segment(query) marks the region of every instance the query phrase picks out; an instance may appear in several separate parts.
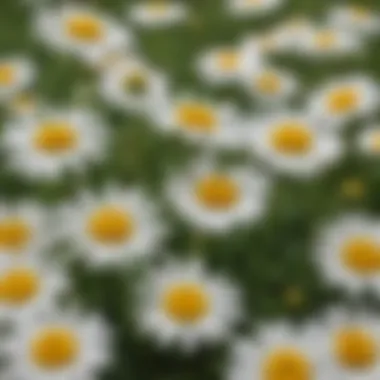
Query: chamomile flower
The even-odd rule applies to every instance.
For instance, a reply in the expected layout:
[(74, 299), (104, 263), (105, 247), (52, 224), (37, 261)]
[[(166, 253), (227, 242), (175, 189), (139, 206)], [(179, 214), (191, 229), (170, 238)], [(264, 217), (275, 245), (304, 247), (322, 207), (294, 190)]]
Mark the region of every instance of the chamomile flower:
[(249, 132), (250, 138), (247, 139), (255, 154), (279, 172), (289, 175), (300, 177), (309, 177), (317, 174), (332, 165), (340, 156), (342, 152), (342, 144), (339, 136), (319, 127), (312, 118), (299, 114), (286, 113), (271, 116), (263, 120), (253, 122), (252, 128)]
[(36, 76), (36, 71), (34, 66), (26, 57), (4, 57), (0, 57), (0, 101), (2, 102), (7, 101), (31, 86)]
[(17, 322), (18, 318), (47, 311), (56, 304), (58, 297), (62, 295), (68, 288), (67, 277), (60, 271), (45, 264), (42, 257), (43, 252), (39, 252), (39, 257), (27, 253), (20, 258), (5, 256), (0, 256), (0, 320), (5, 320), (13, 323)]
[(8, 156), (7, 164), (9, 168), (21, 175), (34, 179), (55, 179), (62, 175), (66, 170), (78, 172), (83, 171), (88, 164), (98, 162), (104, 158), (104, 151), (107, 136), (102, 128), (100, 120), (88, 110), (82, 109), (72, 109), (70, 110), (49, 110), (34, 114), (27, 118), (21, 117), (10, 121), (5, 128), (2, 145)]
[(164, 98), (168, 97), (167, 90), (167, 84), (164, 76), (140, 60), (135, 59), (131, 59), (112, 66), (105, 70), (101, 79), (100, 88), (101, 95), (112, 105), (128, 111), (149, 111), (154, 107)]
[(80, 59), (90, 63), (111, 52), (120, 51), (127, 48), (133, 42), (129, 31), (124, 28), (107, 15), (102, 13), (95, 9), (90, 7), (75, 5), (65, 5), (60, 7), (50, 8), (43, 8), (38, 11), (35, 23), (35, 28), (37, 36), (40, 40), (52, 48), (60, 52), (73, 54)]
[(264, 65), (263, 67), (248, 74), (245, 74), (243, 78), (243, 84), (249, 93), (256, 99), (264, 105), (272, 105), (288, 101), (293, 96), (294, 96), (299, 86), (295, 77), (291, 74), (281, 69), (278, 69), (274, 67)]
[(28, 254), (29, 252), (38, 253), (48, 246), (51, 242), (45, 233), (47, 223), (47, 219), (43, 208), (33, 203), (21, 202), (17, 204), (1, 204), (0, 209), (0, 255), (10, 255), (15, 257), (21, 255)]
[(314, 58), (332, 58), (356, 54), (358, 54), (361, 48), (360, 40), (351, 32), (341, 30), (334, 27), (327, 26), (315, 28), (302, 36), (300, 48), (300, 52), (307, 56)]
[(374, 125), (366, 128), (359, 132), (358, 141), (358, 147), (361, 152), (367, 155), (372, 156), (378, 156), (380, 153), (380, 125)]
[(188, 15), (188, 10), (184, 3), (176, 0), (145, 0), (135, 4), (130, 10), (130, 18), (134, 23), (143, 27), (155, 29), (168, 27), (179, 24), (185, 21)]
[(284, 0), (228, 0), (227, 3), (229, 12), (236, 16), (242, 17), (259, 16), (263, 16), (275, 11), (282, 6)]
[(64, 379), (79, 380), (88, 379), (94, 377), (110, 363), (112, 354), (110, 334), (104, 321), (97, 315), (80, 315), (76, 313), (59, 311), (54, 309), (49, 312), (37, 316), (25, 318), (10, 339), (3, 343), (3, 347), (8, 363), (7, 374), (10, 379), (26, 380), (30, 379), (39, 380), (59, 380)]
[(240, 294), (233, 284), (226, 278), (208, 272), (199, 260), (189, 260), (187, 261), (169, 262), (156, 269), (151, 270), (145, 278), (139, 289), (137, 311), (136, 318), (141, 330), (156, 339), (159, 345), (165, 346), (172, 345), (177, 345), (186, 351), (192, 351), (202, 345), (227, 339), (235, 325), (242, 316)]
[(320, 333), (319, 329), (313, 326), (306, 328), (297, 329), (290, 325), (276, 323), (264, 328), (258, 336), (248, 339), (241, 340), (236, 343), (233, 352), (227, 371), (226, 380), (279, 380), (288, 379), (307, 380), (311, 379), (320, 380), (324, 380), (323, 357), (324, 352), (316, 343)]
[(119, 189), (115, 187), (106, 189), (103, 193), (97, 195), (87, 193), (82, 195), (77, 201), (63, 209), (61, 232), (63, 238), (67, 238), (83, 256), (87, 264), (94, 267), (115, 266), (134, 263), (135, 261), (145, 259), (151, 255), (157, 253), (165, 233), (165, 228), (158, 216), (157, 208), (139, 191), (130, 189)]
[(255, 68), (258, 64), (259, 58), (258, 54), (250, 54), (253, 52), (244, 51), (238, 47), (226, 46), (214, 48), (202, 54), (197, 61), (197, 69), (202, 79), (213, 84), (220, 84), (231, 83), (237, 80), (244, 71), (251, 70)]
[(310, 100), (310, 112), (320, 120), (321, 124), (335, 124), (339, 126), (349, 121), (353, 118), (370, 116), (376, 109), (379, 103), (379, 93), (377, 84), (371, 78), (358, 75), (335, 80), (319, 88)]
[(187, 96), (167, 101), (162, 107), (158, 107), (157, 112), (152, 114), (159, 127), (165, 132), (175, 134), (190, 142), (217, 148), (235, 149), (242, 146), (242, 131), (235, 106), (229, 103), (217, 104), (205, 99), (193, 96)]
[(380, 362), (378, 353), (380, 330), (380, 325), (377, 316), (367, 313), (361, 311), (351, 312), (341, 309), (331, 311), (327, 316), (319, 335), (315, 341), (325, 351), (325, 356), (324, 365), (326, 369), (326, 374), (328, 378), (355, 380), (369, 380), (376, 379), (380, 374)]
[(379, 290), (380, 282), (380, 226), (379, 222), (364, 215), (345, 215), (338, 219), (333, 221), (322, 230), (316, 238), (316, 250), (314, 258), (327, 282), (336, 286), (341, 287), (353, 292), (361, 291), (369, 286)]
[(170, 180), (167, 187), (167, 196), (174, 208), (182, 217), (186, 221), (199, 229), (214, 233), (224, 233), (246, 224), (255, 222), (264, 214), (269, 184), (262, 174), (249, 168), (222, 168), (210, 161), (202, 161), (197, 163), (186, 172)]
[(365, 36), (366, 35), (378, 34), (380, 31), (379, 20), (380, 22), (380, 14), (376, 10), (369, 8), (364, 5), (347, 5), (343, 6), (339, 6), (332, 9), (328, 19), (330, 23), (338, 28), (352, 32), (358, 33)]

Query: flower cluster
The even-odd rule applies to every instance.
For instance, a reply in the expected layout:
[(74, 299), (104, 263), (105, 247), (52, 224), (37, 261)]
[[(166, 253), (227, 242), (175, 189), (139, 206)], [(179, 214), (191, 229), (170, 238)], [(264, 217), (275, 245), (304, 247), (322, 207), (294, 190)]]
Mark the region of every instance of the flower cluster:
[[(123, 20), (90, 5), (23, 4), (32, 7), (28, 32), (45, 60), (45, 66), (25, 54), (2, 55), (0, 62), (0, 102), (6, 116), (0, 133), (1, 173), (45, 192), (72, 177), (76, 189), (65, 199), (51, 204), (12, 197), (0, 201), (0, 321), (9, 331), (0, 343), (0, 354), (6, 364), (0, 368), (3, 380), (94, 380), (114, 364), (123, 331), (100, 310), (88, 310), (79, 298), (71, 270), (77, 264), (90, 276), (105, 273), (134, 280), (119, 283), (118, 293), (131, 292), (128, 315), (134, 335), (163, 352), (173, 348), (190, 357), (205, 347), (228, 345), (227, 358), (218, 373), (226, 380), (265, 380), (374, 379), (380, 375), (379, 347), (380, 325), (371, 309), (337, 307), (327, 310), (322, 319), (316, 318), (296, 327), (288, 321), (268, 321), (250, 334), (240, 333), (254, 328), (250, 301), (258, 291), (238, 283), (253, 264), (265, 273), (250, 251), (238, 257), (244, 270), (228, 272), (232, 260), (219, 271), (225, 252), (216, 252), (229, 239), (256, 239), (278, 201), (280, 180), (306, 188), (312, 181), (336, 169), (351, 154), (373, 156), (380, 154), (380, 126), (375, 122), (380, 103), (379, 83), (361, 70), (346, 71), (320, 81), (317, 75), (309, 93), (301, 74), (308, 65), (332, 65), (366, 55), (368, 42), (380, 36), (380, 16), (370, 9), (349, 5), (330, 8), (322, 21), (316, 22), (302, 16), (288, 18), (264, 30), (251, 32), (232, 44), (222, 44), (196, 52), (189, 65), (195, 77), (210, 90), (232, 85), (242, 92), (253, 110), (246, 115), (234, 101), (217, 100), (207, 92), (179, 91), (164, 67), (159, 68), (141, 50), (139, 37), (192, 23), (192, 5), (172, 0), (151, 0), (132, 4)], [(353, 304), (368, 292), (380, 294), (380, 219), (362, 210), (338, 215), (313, 227), (307, 253), (314, 270), (324, 279), (324, 285), (344, 292)], [(85, 86), (79, 79), (65, 84), (74, 95), (63, 105), (48, 101), (38, 85), (50, 65), (72, 63), (86, 74)], [(287, 7), (284, 0), (230, 0), (223, 2), (223, 13), (233, 21), (262, 20)], [(173, 143), (180, 148), (170, 163), (164, 158), (160, 164), (159, 183), (153, 190), (138, 177), (147, 168), (140, 153), (153, 140), (159, 141), (161, 151)], [(146, 124), (147, 144), (141, 144), (140, 137), (121, 136), (136, 119)], [(297, 73), (286, 70), (275, 58), (291, 56), (301, 64)], [(192, 241), (177, 248), (173, 231), (178, 227), (186, 232), (179, 239)], [(346, 195), (361, 193), (360, 183), (349, 182), (345, 188)], [(128, 154), (136, 171), (122, 179)], [(287, 294), (289, 303), (301, 301), (297, 289)], [(90, 175), (100, 178), (101, 186), (95, 189), (88, 184)], [(282, 239), (276, 226), (269, 234), (269, 240)], [(212, 259), (206, 256), (207, 244), (215, 245)], [(352, 147), (345, 136), (353, 131)], [(299, 247), (280, 247), (285, 253)], [(114, 177), (112, 171), (115, 165), (120, 168)], [(127, 126), (118, 124), (127, 117)]]

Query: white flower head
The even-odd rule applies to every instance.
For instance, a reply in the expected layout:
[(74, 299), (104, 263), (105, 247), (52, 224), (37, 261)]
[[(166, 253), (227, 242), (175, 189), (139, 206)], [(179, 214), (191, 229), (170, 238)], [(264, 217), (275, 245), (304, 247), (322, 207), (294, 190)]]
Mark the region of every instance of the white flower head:
[(210, 273), (199, 260), (194, 259), (186, 261), (175, 261), (169, 262), (151, 271), (145, 279), (140, 288), (136, 318), (141, 330), (154, 337), (160, 346), (177, 345), (189, 353), (204, 344), (218, 342), (228, 338), (236, 324), (242, 316), (240, 294), (235, 287), (227, 278)]
[(38, 38), (53, 49), (60, 52), (73, 54), (77, 57), (89, 63), (99, 60), (103, 56), (111, 52), (120, 51), (127, 48), (132, 44), (132, 38), (129, 31), (108, 16), (91, 7), (76, 5), (63, 5), (63, 6), (52, 8), (44, 8), (37, 13), (35, 23), (35, 30)]
[(342, 153), (342, 147), (341, 138), (336, 133), (332, 133), (320, 128), (313, 118), (303, 114), (291, 113), (281, 113), (257, 121), (253, 121), (249, 134), (248, 142), (252, 148), (254, 154), (274, 168), (277, 171), (289, 175), (299, 177), (310, 177), (316, 175), (335, 163)]
[(34, 114), (29, 117), (22, 117), (9, 121), (5, 128), (3, 147), (8, 155), (7, 164), (10, 169), (24, 176), (34, 179), (53, 179), (59, 177), (63, 171), (68, 170), (79, 172), (85, 169), (88, 164), (101, 161), (104, 157), (107, 140), (107, 135), (98, 116), (85, 109), (71, 109), (67, 110), (49, 110)]
[(99, 195), (85, 193), (69, 206), (63, 208), (62, 217), (62, 237), (67, 238), (83, 257), (88, 265), (96, 268), (109, 267), (132, 264), (139, 260), (143, 260), (158, 252), (166, 231), (162, 221), (159, 217), (157, 209), (147, 197), (136, 189), (126, 189), (111, 187), (106, 189)]
[(109, 330), (104, 321), (97, 315), (81, 315), (71, 312), (63, 312), (55, 308), (42, 315), (24, 318), (16, 331), (9, 340), (2, 345), (9, 363), (7, 373), (12, 379), (27, 380), (31, 378), (35, 380), (59, 380), (63, 379), (80, 380), (91, 378), (111, 363), (112, 350)]
[(32, 85), (36, 77), (36, 67), (25, 57), (18, 56), (10, 57), (1, 56), (0, 59), (0, 101), (4, 102), (8, 101)]
[(380, 225), (378, 221), (365, 215), (357, 214), (352, 214), (343, 216), (325, 226), (316, 238), (315, 245), (315, 254), (314, 258), (323, 275), (327, 282), (351, 292), (357, 293), (370, 287), (378, 292), (380, 284)]
[(176, 0), (146, 0), (141, 2), (134, 4), (130, 10), (129, 17), (133, 23), (142, 27), (152, 29), (158, 29), (165, 28), (182, 23), (187, 19), (188, 14), (188, 10), (184, 3)]
[(169, 182), (167, 188), (167, 196), (173, 206), (183, 219), (197, 228), (213, 233), (224, 233), (250, 223), (254, 223), (261, 218), (265, 210), (267, 195), (269, 187), (269, 181), (258, 171), (248, 168), (222, 168), (210, 161), (201, 161), (195, 163), (191, 169), (179, 176), (172, 178)]

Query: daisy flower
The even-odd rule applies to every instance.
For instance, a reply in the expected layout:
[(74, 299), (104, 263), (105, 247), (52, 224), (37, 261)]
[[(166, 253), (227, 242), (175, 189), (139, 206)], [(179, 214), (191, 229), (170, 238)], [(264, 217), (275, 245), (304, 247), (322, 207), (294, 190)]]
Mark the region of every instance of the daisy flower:
[(132, 38), (128, 30), (107, 15), (100, 12), (94, 8), (71, 4), (58, 7), (42, 8), (38, 11), (35, 21), (35, 30), (37, 37), (44, 43), (57, 51), (72, 54), (88, 63), (98, 60), (103, 56), (112, 52), (125, 50), (132, 42)]
[(100, 83), (100, 93), (109, 104), (130, 111), (143, 111), (147, 112), (157, 105), (162, 99), (167, 97), (167, 83), (164, 76), (140, 60), (134, 59), (130, 59), (111, 66), (103, 72)]
[(228, 84), (236, 81), (244, 71), (254, 69), (258, 64), (259, 60), (259, 56), (251, 51), (243, 50), (238, 47), (226, 46), (215, 48), (203, 53), (197, 60), (196, 64), (199, 74), (204, 81), (214, 84)]
[(318, 118), (322, 125), (332, 123), (338, 126), (350, 121), (352, 118), (365, 117), (375, 112), (379, 102), (379, 93), (377, 84), (370, 78), (359, 75), (333, 80), (319, 88), (310, 100), (310, 112)]
[(72, 242), (85, 259), (88, 264), (97, 267), (109, 266), (113, 267), (133, 263), (137, 260), (142, 260), (157, 252), (160, 247), (166, 230), (154, 206), (141, 192), (134, 189), (119, 189), (111, 186), (99, 195), (85, 193), (76, 201), (62, 210), (61, 236)]
[(302, 53), (313, 58), (331, 58), (358, 54), (361, 48), (360, 41), (353, 33), (341, 30), (334, 27), (325, 26), (325, 27), (314, 28), (303, 34), (299, 50)]
[(31, 86), (36, 76), (35, 66), (25, 57), (4, 57), (0, 57), (0, 101), (4, 102), (9, 100)]
[(235, 149), (242, 146), (242, 129), (239, 122), (237, 111), (234, 105), (230, 103), (216, 104), (210, 101), (194, 96), (185, 96), (174, 100), (167, 100), (162, 106), (157, 108), (157, 113), (152, 114), (153, 119), (164, 132), (176, 134), (188, 141), (202, 145), (211, 146), (215, 148)]
[(184, 3), (179, 1), (165, 0), (144, 0), (144, 1), (134, 4), (130, 10), (129, 18), (130, 18), (132, 22), (145, 28), (157, 29), (158, 28), (165, 28), (182, 23), (187, 19), (188, 14), (188, 10)]
[(349, 313), (344, 310), (338, 309), (330, 312), (326, 319), (320, 334), (315, 343), (322, 347), (325, 354), (324, 364), (327, 378), (343, 379), (348, 380), (369, 380), (376, 379), (380, 373), (380, 362), (378, 353), (380, 330), (380, 325), (377, 316), (362, 312)]
[(186, 351), (192, 351), (204, 344), (213, 343), (227, 339), (235, 325), (241, 317), (241, 311), (240, 294), (234, 286), (228, 279), (208, 272), (200, 261), (194, 259), (186, 261), (169, 262), (151, 271), (146, 277), (144, 282), (140, 284), (136, 318), (142, 332), (149, 334), (162, 346), (177, 345)]
[(275, 11), (283, 5), (284, 1), (282, 0), (228, 0), (227, 4), (229, 12), (234, 15), (240, 17), (261, 16), (265, 16), (271, 12)]
[(111, 362), (112, 351), (109, 331), (104, 321), (97, 315), (80, 315), (76, 313), (54, 310), (42, 315), (26, 318), (19, 326), (12, 338), (3, 343), (3, 348), (8, 362), (7, 375), (11, 378), (21, 380), (59, 380), (63, 379), (80, 380), (93, 378)]
[(380, 31), (379, 20), (380, 22), (380, 16), (377, 11), (362, 5), (344, 5), (342, 6), (334, 7), (330, 12), (328, 19), (330, 24), (347, 31), (361, 34), (362, 35), (367, 35), (378, 34)]
[(18, 318), (35, 313), (40, 313), (48, 310), (56, 303), (58, 298), (64, 291), (68, 289), (68, 278), (62, 273), (56, 269), (43, 263), (43, 258), (35, 255), (28, 254), (20, 257), (0, 256), (0, 319), (9, 321), (17, 324)]
[(7, 154), (7, 164), (12, 170), (30, 178), (53, 179), (57, 178), (67, 170), (79, 172), (85, 169), (88, 164), (98, 162), (104, 158), (106, 139), (106, 135), (97, 117), (89, 111), (84, 109), (71, 109), (67, 110), (50, 110), (34, 114), (29, 117), (12, 119), (5, 127), (2, 145)]
[(19, 202), (21, 203), (9, 205), (4, 203), (0, 205), (0, 255), (10, 255), (15, 257), (19, 255), (23, 255), (28, 252), (38, 253), (49, 245), (52, 242), (46, 236), (47, 219), (43, 209), (36, 204), (25, 202)]
[(276, 323), (268, 326), (263, 329), (257, 338), (243, 339), (238, 341), (233, 348), (233, 354), (227, 369), (226, 380), (278, 380), (291, 379), (308, 380), (310, 379), (321, 380), (327, 378), (323, 376), (323, 350), (315, 343), (319, 336), (319, 329), (315, 327), (296, 329), (292, 326), (284, 323)]
[(299, 87), (296, 78), (291, 74), (283, 70), (267, 65), (265, 65), (259, 69), (244, 75), (243, 80), (243, 84), (249, 93), (263, 105), (271, 105), (285, 102), (294, 96)]
[(256, 222), (262, 215), (265, 209), (269, 184), (262, 174), (249, 168), (222, 168), (210, 161), (195, 162), (193, 167), (187, 172), (172, 178), (167, 185), (167, 196), (173, 207), (182, 218), (199, 229), (215, 233), (224, 233), (245, 224)]
[(372, 156), (378, 156), (380, 153), (380, 125), (374, 125), (367, 127), (360, 132), (357, 140), (358, 147), (364, 154)]
[(308, 177), (312, 176), (334, 164), (340, 156), (342, 152), (342, 145), (340, 137), (335, 133), (320, 128), (313, 119), (304, 115), (300, 114), (285, 113), (271, 116), (253, 123), (247, 140), (257, 156), (266, 162), (279, 172), (298, 177)]
[(341, 217), (327, 225), (320, 231), (315, 240), (315, 253), (314, 258), (323, 275), (327, 282), (333, 285), (344, 288), (351, 292), (356, 292), (361, 291), (369, 287), (378, 289), (380, 282), (380, 226), (379, 222), (364, 215), (354, 214), (356, 215), (346, 215)]

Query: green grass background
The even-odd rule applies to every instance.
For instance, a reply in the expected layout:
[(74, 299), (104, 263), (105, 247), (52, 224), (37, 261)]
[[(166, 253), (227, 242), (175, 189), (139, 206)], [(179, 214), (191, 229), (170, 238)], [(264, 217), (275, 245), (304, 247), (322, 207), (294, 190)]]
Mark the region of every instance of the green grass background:
[[(379, 303), (373, 295), (366, 294), (356, 300), (348, 299), (344, 292), (330, 287), (323, 283), (322, 277), (311, 261), (314, 232), (329, 219), (347, 211), (361, 210), (378, 216), (380, 212), (380, 168), (378, 160), (359, 156), (352, 150), (333, 168), (319, 177), (308, 181), (300, 181), (273, 175), (274, 190), (271, 195), (267, 215), (259, 224), (219, 238), (208, 236), (201, 231), (195, 231), (173, 215), (163, 201), (161, 191), (164, 179), (183, 168), (186, 162), (199, 154), (198, 149), (172, 137), (160, 135), (152, 124), (143, 118), (118, 112), (107, 107), (95, 93), (96, 73), (68, 56), (59, 56), (45, 48), (32, 38), (30, 31), (31, 7), (21, 5), (19, 0), (2, 0), (0, 7), (0, 48), (3, 56), (15, 53), (23, 53), (38, 63), (39, 77), (34, 90), (42, 101), (53, 106), (82, 102), (101, 111), (112, 134), (112, 146), (105, 164), (90, 168), (85, 178), (68, 173), (56, 183), (29, 182), (10, 173), (0, 160), (0, 192), (2, 199), (10, 202), (25, 199), (33, 199), (52, 206), (69, 199), (79, 190), (84, 188), (97, 189), (110, 182), (141, 185), (157, 202), (163, 205), (165, 221), (174, 226), (166, 244), (168, 251), (179, 257), (197, 249), (211, 269), (224, 272), (234, 280), (243, 291), (247, 317), (238, 329), (241, 334), (246, 334), (264, 323), (277, 318), (311, 321), (329, 305), (344, 303), (357, 307), (379, 308)], [(195, 73), (193, 64), (196, 56), (207, 48), (224, 43), (236, 43), (248, 32), (264, 30), (292, 15), (305, 15), (314, 20), (322, 20), (327, 11), (340, 2), (332, 0), (285, 0), (285, 6), (268, 17), (244, 20), (234, 19), (227, 14), (222, 0), (187, 0), (192, 14), (188, 23), (168, 30), (151, 31), (135, 28), (134, 32), (141, 52), (147, 60), (167, 73), (174, 93), (192, 93), (235, 102), (244, 116), (255, 115), (258, 107), (236, 86), (215, 89), (202, 82)], [(107, 317), (115, 332), (115, 363), (101, 378), (105, 380), (221, 380), (224, 373), (229, 344), (205, 348), (190, 357), (183, 356), (176, 350), (158, 350), (149, 340), (138, 335), (133, 318), (133, 288), (144, 267), (131, 271), (91, 273), (79, 263), (74, 263), (69, 269), (77, 294), (88, 309), (99, 310)], [(324, 63), (305, 58), (286, 56), (273, 57), (273, 61), (295, 73), (303, 83), (305, 96), (321, 83), (344, 73), (364, 71), (380, 82), (380, 38), (368, 38), (363, 54), (351, 59), (341, 59)], [(113, 14), (128, 27), (125, 10), (136, 1), (120, 0), (90, 0), (82, 3), (94, 4)], [(363, 182), (365, 189), (364, 196), (353, 200), (341, 193), (341, 183), (350, 178), (356, 178)], [(229, 162), (250, 162), (251, 158), (241, 154), (220, 154), (220, 159)], [(350, 147), (357, 131), (364, 123), (350, 125), (344, 137)], [(285, 296), (287, 289), (296, 288), (302, 295), (302, 302), (292, 303)], [(380, 10), (380, 0), (358, 0), (350, 2)], [(89, 90), (79, 99), (77, 89), (83, 87)], [(4, 108), (1, 112), (1, 122), (6, 121), (7, 113)]]

